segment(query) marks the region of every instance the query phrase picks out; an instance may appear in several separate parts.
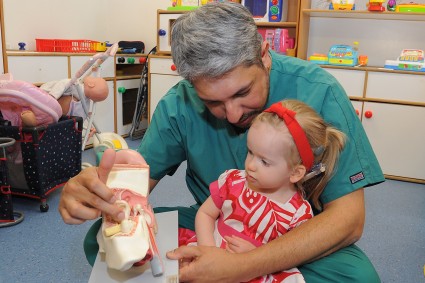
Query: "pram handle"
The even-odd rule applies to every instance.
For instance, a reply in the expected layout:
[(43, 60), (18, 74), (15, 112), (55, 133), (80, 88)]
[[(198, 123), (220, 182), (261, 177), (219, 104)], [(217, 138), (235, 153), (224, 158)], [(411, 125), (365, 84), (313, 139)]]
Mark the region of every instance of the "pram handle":
[(93, 71), (100, 67), (103, 62), (109, 57), (115, 55), (118, 49), (118, 43), (114, 43), (113, 45), (109, 47), (106, 51), (102, 53), (98, 53), (93, 56), (79, 69), (71, 80), (66, 84), (65, 89), (66, 90), (72, 85), (76, 83), (77, 83), (78, 79), (79, 81), (83, 81), (85, 77), (86, 77), (93, 73)]

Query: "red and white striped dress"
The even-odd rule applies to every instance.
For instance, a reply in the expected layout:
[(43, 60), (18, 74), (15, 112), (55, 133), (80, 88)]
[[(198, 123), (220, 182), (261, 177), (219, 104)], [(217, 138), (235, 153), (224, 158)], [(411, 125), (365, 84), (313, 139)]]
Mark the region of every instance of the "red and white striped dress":
[[(210, 190), (212, 198), (216, 206), (221, 210), (220, 215), (216, 223), (214, 235), (217, 247), (226, 248), (225, 236), (236, 235), (249, 241), (255, 245), (259, 246), (272, 240), (284, 234), (288, 231), (296, 227), (305, 221), (313, 217), (313, 213), (310, 205), (299, 193), (295, 193), (293, 197), (285, 203), (280, 203), (270, 199), (259, 193), (254, 191), (247, 187), (246, 174), (244, 170), (238, 170), (234, 169), (225, 171), (218, 179), (210, 185)], [(292, 269), (279, 272), (251, 280), (250, 282), (306, 282), (297, 268)]]

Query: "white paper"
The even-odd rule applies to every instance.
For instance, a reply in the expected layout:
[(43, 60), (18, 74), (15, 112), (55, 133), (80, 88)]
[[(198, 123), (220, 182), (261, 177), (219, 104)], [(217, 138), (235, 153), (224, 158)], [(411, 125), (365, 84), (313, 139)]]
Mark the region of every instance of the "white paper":
[(98, 254), (89, 279), (88, 283), (117, 283), (115, 282), (130, 283), (135, 282), (139, 283), (143, 282), (150, 283), (178, 283), (178, 261), (167, 259), (165, 255), (167, 251), (172, 250), (178, 247), (178, 211), (172, 211), (155, 214), (158, 226), (158, 232), (156, 236), (156, 240), (164, 265), (164, 275), (157, 277), (153, 277), (149, 263), (145, 264), (144, 266), (134, 267), (124, 272), (119, 271), (108, 268), (105, 261), (99, 253)]

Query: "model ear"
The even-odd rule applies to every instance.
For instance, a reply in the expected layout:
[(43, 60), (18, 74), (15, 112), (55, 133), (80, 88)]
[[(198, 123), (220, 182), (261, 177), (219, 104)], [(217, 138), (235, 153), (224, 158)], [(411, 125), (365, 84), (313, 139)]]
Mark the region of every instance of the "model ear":
[(290, 176), (290, 182), (292, 183), (296, 183), (302, 179), (305, 175), (306, 174), (306, 170), (305, 166), (301, 165), (297, 165), (293, 170)]

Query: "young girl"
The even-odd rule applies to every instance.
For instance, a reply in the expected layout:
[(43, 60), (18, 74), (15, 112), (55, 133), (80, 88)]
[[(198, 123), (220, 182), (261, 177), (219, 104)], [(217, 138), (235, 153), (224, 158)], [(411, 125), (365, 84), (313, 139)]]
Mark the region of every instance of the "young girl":
[[(211, 195), (200, 208), (196, 216), (195, 225), (198, 245), (218, 246), (231, 252), (247, 252), (282, 235), (314, 216), (307, 198), (319, 211), (321, 207), (319, 196), (333, 173), (340, 153), (344, 145), (345, 137), (343, 133), (325, 123), (321, 117), (311, 108), (302, 102), (294, 100), (284, 100), (273, 105), (255, 118), (248, 132), (247, 141), (248, 152), (245, 162), (245, 170), (228, 170), (209, 186)], [(297, 268), (257, 278), (249, 282), (305, 282)]]

